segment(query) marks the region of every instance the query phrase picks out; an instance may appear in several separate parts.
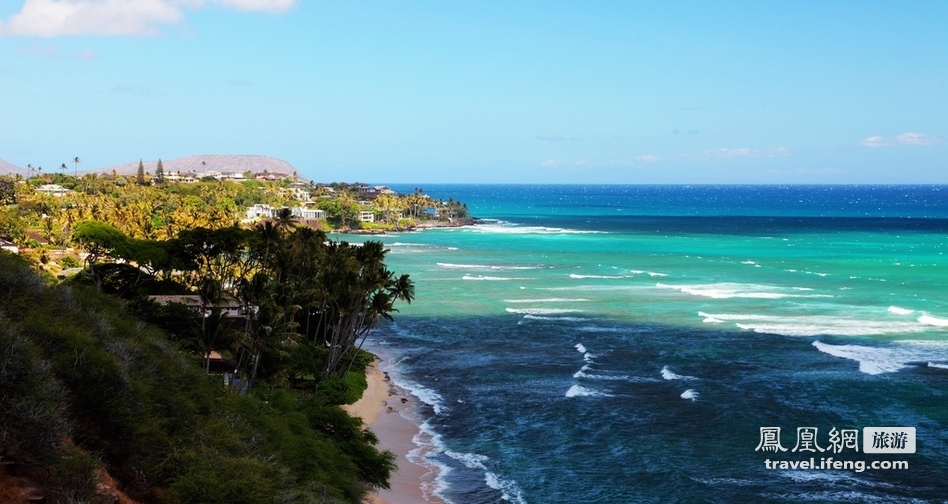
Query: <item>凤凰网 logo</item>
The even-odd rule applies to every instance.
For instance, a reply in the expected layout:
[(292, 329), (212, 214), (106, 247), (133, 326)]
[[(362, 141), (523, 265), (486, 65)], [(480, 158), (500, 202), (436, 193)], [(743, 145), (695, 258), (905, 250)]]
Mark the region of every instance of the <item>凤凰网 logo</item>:
[(916, 427), (890, 427), (863, 427), (862, 432), (862, 443), (859, 442), (860, 429), (838, 429), (834, 427), (829, 430), (821, 442), (818, 427), (797, 427), (795, 443), (791, 450), (783, 445), (781, 435), (781, 427), (760, 427), (760, 440), (755, 451), (779, 453), (790, 451), (791, 453), (804, 452), (820, 453), (824, 452), (841, 453), (845, 451), (859, 452), (872, 453), (912, 454), (916, 452)]

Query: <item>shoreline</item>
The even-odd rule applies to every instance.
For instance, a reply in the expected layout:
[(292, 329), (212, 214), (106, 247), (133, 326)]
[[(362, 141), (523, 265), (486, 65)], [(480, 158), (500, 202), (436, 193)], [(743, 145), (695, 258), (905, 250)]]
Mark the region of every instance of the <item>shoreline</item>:
[(413, 462), (409, 457), (416, 458), (422, 449), (414, 442), (415, 438), (421, 431), (420, 422), (413, 418), (414, 401), (410, 394), (394, 385), (389, 374), (379, 368), (381, 359), (377, 359), (366, 368), (367, 387), (360, 399), (353, 404), (340, 406), (352, 416), (361, 418), (366, 425), (378, 438), (380, 442), (375, 446), (382, 451), (388, 450), (396, 455), (397, 469), (390, 475), (390, 489), (379, 489), (367, 494), (363, 502), (367, 504), (390, 504), (423, 503), (438, 504), (443, 502), (424, 490), (433, 487), (437, 472), (435, 468)]

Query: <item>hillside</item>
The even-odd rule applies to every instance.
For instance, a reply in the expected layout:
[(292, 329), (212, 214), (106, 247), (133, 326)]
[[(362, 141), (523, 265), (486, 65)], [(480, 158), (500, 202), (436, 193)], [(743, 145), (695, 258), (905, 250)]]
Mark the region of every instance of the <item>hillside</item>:
[[(199, 173), (211, 171), (243, 173), (249, 171), (255, 173), (263, 172), (292, 174), (298, 173), (295, 167), (287, 161), (263, 155), (195, 155), (174, 159), (162, 159), (163, 168), (166, 173), (177, 172), (194, 172)], [(134, 175), (137, 171), (139, 161), (88, 171), (83, 173), (112, 173), (113, 170), (119, 174), (126, 175)], [(144, 161), (145, 171), (154, 174), (157, 164), (157, 160)]]
[[(349, 396), (359, 397), (361, 390), (350, 391), (348, 383), (324, 381), (319, 394), (282, 388), (239, 389), (223, 385), (220, 375), (207, 375), (196, 356), (182, 351), (189, 346), (189, 311), (155, 312), (149, 303), (126, 301), (103, 294), (80, 277), (59, 285), (48, 284), (24, 258), (0, 251), (0, 406), (0, 502), (14, 504), (32, 502), (31, 496), (50, 503), (241, 504), (305, 503), (352, 504), (361, 502), (366, 490), (388, 486), (394, 455), (376, 450), (377, 438), (337, 406)], [(171, 334), (129, 312), (135, 306), (160, 314), (182, 330)], [(363, 356), (353, 370), (361, 370), (372, 356)]]
[(0, 159), (0, 175), (14, 175), (18, 174), (22, 175), (26, 174), (26, 170), (15, 165), (5, 160)]

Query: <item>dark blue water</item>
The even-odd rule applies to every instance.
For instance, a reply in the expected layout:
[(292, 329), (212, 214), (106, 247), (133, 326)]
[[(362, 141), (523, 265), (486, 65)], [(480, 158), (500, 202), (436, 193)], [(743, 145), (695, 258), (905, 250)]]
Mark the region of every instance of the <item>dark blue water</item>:
[[(474, 215), (498, 220), (484, 227), (387, 236), (392, 267), (415, 278), (420, 299), (373, 335), (370, 346), (384, 357), (396, 380), (422, 398), (427, 462), (442, 469), (435, 495), (456, 503), (505, 502), (554, 503), (595, 502), (943, 502), (948, 490), (948, 300), (944, 294), (948, 279), (948, 190), (942, 187), (892, 187), (442, 186), (425, 188), (430, 194), (464, 200)], [(817, 444), (827, 449), (829, 430), (906, 425), (918, 429), (917, 453), (874, 455), (859, 452), (775, 453), (757, 451), (761, 427), (782, 427), (782, 446), (793, 449), (798, 427), (817, 427)], [(799, 461), (812, 458), (857, 461), (909, 461), (906, 470), (814, 470), (766, 469), (765, 459)]]

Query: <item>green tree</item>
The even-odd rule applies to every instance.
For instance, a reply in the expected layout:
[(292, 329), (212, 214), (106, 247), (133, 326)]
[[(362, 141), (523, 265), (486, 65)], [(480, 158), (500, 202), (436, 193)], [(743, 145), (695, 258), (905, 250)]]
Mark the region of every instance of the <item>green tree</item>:
[(137, 170), (136, 179), (136, 183), (141, 186), (145, 185), (146, 181), (145, 180), (145, 175), (144, 166), (142, 160), (140, 160)]
[(75, 170), (75, 176), (78, 180), (78, 165), (81, 161), (81, 159), (77, 156), (75, 156), (72, 161), (74, 162)]
[(392, 320), (391, 314), (397, 311), (394, 307), (395, 300), (402, 300), (409, 303), (414, 299), (414, 286), (407, 274), (395, 279), (393, 273), (387, 269), (384, 263), (385, 250), (381, 242), (369, 241), (360, 246), (353, 246), (345, 242), (333, 242), (323, 247), (315, 280), (321, 301), (320, 316), (321, 337), (328, 351), (322, 378), (341, 377), (346, 373), (368, 331), (382, 319)]
[(164, 171), (163, 164), (160, 158), (158, 159), (155, 175), (155, 183), (159, 185), (165, 183), (165, 176)]
[(0, 205), (6, 205), (15, 204), (17, 200), (16, 195), (16, 185), (14, 179), (7, 176), (0, 176)]
[(96, 267), (99, 260), (110, 255), (119, 255), (124, 254), (128, 240), (125, 234), (106, 222), (96, 221), (84, 221), (77, 224), (74, 231), (73, 237), (87, 252), (86, 261), (89, 267), (90, 273), (96, 286), (101, 290), (102, 283)]

